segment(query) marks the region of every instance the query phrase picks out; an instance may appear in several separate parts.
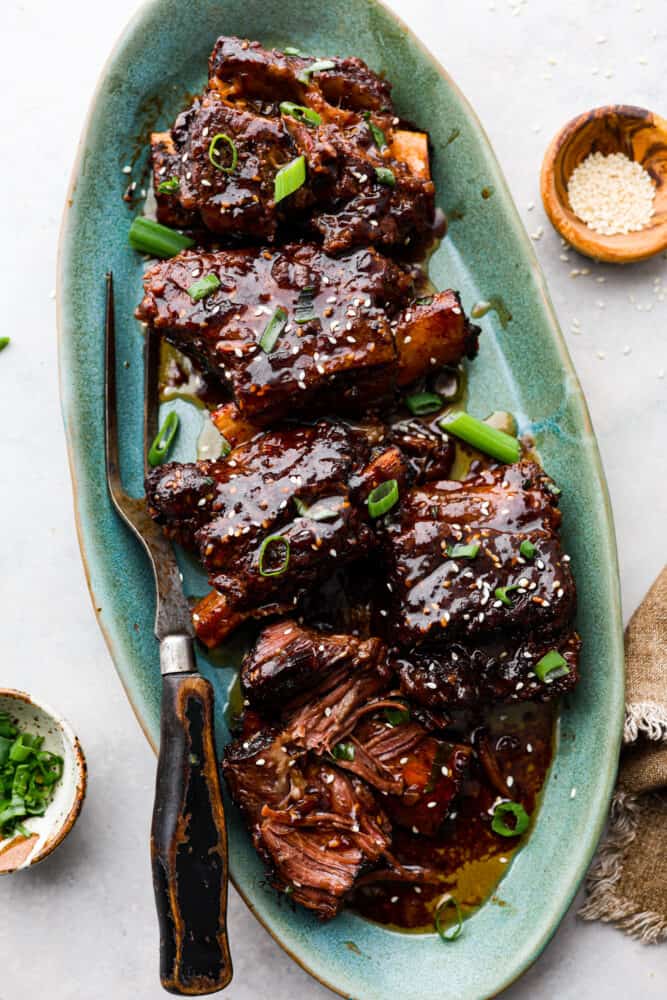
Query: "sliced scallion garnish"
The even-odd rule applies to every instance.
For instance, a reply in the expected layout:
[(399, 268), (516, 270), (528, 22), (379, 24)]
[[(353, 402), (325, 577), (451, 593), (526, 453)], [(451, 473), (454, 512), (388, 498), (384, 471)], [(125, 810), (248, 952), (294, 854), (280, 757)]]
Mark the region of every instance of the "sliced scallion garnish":
[[(454, 941), (461, 935), (463, 928), (463, 915), (457, 900), (451, 894), (439, 904), (435, 912), (435, 928), (441, 939), (446, 943), (450, 943)], [(452, 906), (455, 908), (457, 922), (455, 926), (451, 926), (447, 928), (443, 928), (441, 923), (442, 915), (446, 909)]]
[(306, 163), (305, 156), (301, 155), (281, 168), (277, 173), (274, 180), (274, 202), (277, 203), (295, 192), (305, 183), (306, 177)]
[(0, 351), (4, 350), (9, 344), (10, 342), (10, 337), (6, 336), (2, 336), (4, 337), (0, 337)]
[(518, 439), (483, 422), (464, 412), (459, 412), (452, 416), (447, 416), (438, 422), (439, 426), (442, 430), (459, 438), (486, 454), (508, 464), (518, 462), (520, 457), (520, 447)]
[(333, 747), (331, 752), (334, 759), (352, 761), (355, 759), (355, 748), (353, 744), (348, 742), (340, 742)]
[(157, 189), (159, 194), (172, 194), (179, 190), (180, 185), (180, 181), (178, 177), (174, 176), (169, 179), (160, 182)]
[(405, 724), (410, 721), (410, 712), (409, 707), (405, 706), (404, 708), (396, 708), (386, 707), (384, 710), (384, 714), (386, 719), (391, 726), (394, 727)]
[(259, 341), (259, 345), (265, 353), (270, 353), (284, 329), (287, 323), (288, 314), (283, 307), (278, 306), (269, 320)]
[(313, 126), (319, 126), (322, 122), (322, 118), (317, 112), (310, 108), (305, 106), (286, 101), (280, 103), (279, 108), (282, 115), (292, 117), (298, 121)]
[(18, 834), (27, 838), (33, 833), (22, 822), (29, 817), (43, 815), (53, 796), (54, 786), (63, 775), (63, 757), (42, 749), (43, 737), (19, 731), (7, 713), (0, 713), (0, 841)]
[[(238, 162), (238, 151), (234, 142), (231, 137), (224, 133), (219, 133), (214, 136), (209, 145), (208, 154), (209, 160), (215, 168), (225, 173), (230, 174), (235, 170)], [(220, 152), (218, 148), (221, 143), (225, 143), (229, 148), (231, 155), (231, 160), (227, 165), (221, 163), (219, 158)]]
[(539, 680), (546, 683), (551, 683), (558, 678), (569, 674), (570, 670), (566, 660), (555, 648), (546, 653), (535, 665), (535, 673)]
[(318, 318), (313, 306), (315, 289), (314, 286), (305, 286), (300, 292), (295, 306), (294, 319), (297, 324), (302, 325)]
[(367, 123), (375, 144), (380, 149), (384, 148), (387, 144), (384, 132), (373, 122), (369, 111), (364, 111), (363, 116)]
[(153, 467), (162, 463), (166, 457), (170, 449), (176, 435), (179, 425), (179, 417), (176, 411), (172, 410), (168, 414), (159, 430), (150, 447), (148, 454), (148, 463)]
[[(493, 831), (500, 836), (507, 837), (519, 836), (527, 830), (530, 822), (530, 818), (523, 806), (519, 803), (511, 801), (506, 801), (500, 803), (495, 807), (491, 826)], [(514, 825), (511, 826), (506, 822), (505, 817), (514, 817)]]
[(312, 74), (335, 68), (335, 63), (331, 60), (322, 59), (320, 60), (316, 60), (308, 66), (303, 68), (297, 77), (298, 81), (308, 86), (310, 86)]
[(302, 54), (300, 49), (292, 46), (288, 46), (283, 49), (283, 53), (287, 55), (295, 56), (299, 56)]
[(399, 491), (397, 479), (391, 479), (380, 484), (372, 490), (368, 497), (367, 502), (368, 510), (371, 518), (377, 518), (386, 513), (395, 506), (399, 499)]
[(421, 416), (436, 412), (442, 408), (443, 402), (441, 397), (435, 393), (427, 392), (419, 392), (406, 397), (405, 402), (409, 410), (416, 416)]
[(184, 235), (143, 216), (138, 216), (133, 220), (128, 236), (130, 244), (135, 250), (159, 258), (166, 259), (174, 256), (183, 250), (194, 246), (194, 240)]
[(295, 506), (300, 516), (309, 518), (310, 520), (321, 521), (330, 520), (338, 517), (341, 508), (335, 509), (327, 505), (326, 501), (316, 501), (311, 505), (306, 504), (301, 498), (295, 496), (293, 499)]
[(495, 598), (505, 605), (511, 607), (512, 605), (512, 600), (509, 595), (514, 590), (518, 589), (518, 585), (511, 585), (509, 586), (505, 586), (497, 587), (494, 591)]
[[(285, 535), (275, 534), (267, 537), (261, 544), (258, 556), (258, 564), (260, 575), (265, 577), (281, 575), (286, 571), (289, 565), (290, 557), (290, 541)], [(265, 560), (273, 554), (270, 550), (280, 548), (281, 546), (284, 554), (283, 560), (276, 568), (272, 569), (265, 568)]]
[(217, 275), (211, 273), (203, 276), (188, 287), (187, 292), (194, 303), (206, 297), (215, 291), (220, 287), (221, 283)]
[(536, 554), (537, 550), (534, 544), (530, 540), (526, 539), (520, 543), (520, 555), (526, 559), (532, 560)]
[(375, 170), (377, 182), (386, 186), (394, 187), (396, 183), (395, 175), (391, 169), (384, 167), (377, 167)]
[(480, 548), (480, 544), (476, 542), (465, 544), (459, 543), (447, 546), (446, 550), (449, 557), (454, 559), (461, 558), (465, 558), (474, 559), (477, 555)]

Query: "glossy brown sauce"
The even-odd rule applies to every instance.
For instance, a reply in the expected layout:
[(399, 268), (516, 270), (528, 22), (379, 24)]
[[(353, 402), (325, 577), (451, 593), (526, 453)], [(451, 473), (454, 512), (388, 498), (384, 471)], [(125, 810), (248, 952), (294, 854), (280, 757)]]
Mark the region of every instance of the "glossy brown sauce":
[[(431, 839), (396, 828), (392, 842), (393, 853), (402, 864), (436, 869), (442, 879), (437, 884), (376, 882), (359, 886), (349, 904), (364, 917), (396, 929), (432, 932), (436, 907), (450, 894), (457, 900), (464, 917), (470, 915), (493, 894), (516, 852), (530, 835), (530, 829), (521, 837), (501, 837), (491, 830), (491, 813), (496, 799), (508, 797), (492, 786), (478, 759), (474, 759), (453, 813), (444, 823), (438, 836)], [(551, 705), (525, 703), (517, 706), (494, 706), (480, 719), (461, 716), (452, 732), (452, 738), (464, 741), (478, 734), (483, 731), (504, 779), (510, 779), (510, 794), (532, 816), (539, 804), (539, 798), (552, 758), (555, 711)], [(442, 910), (441, 927), (457, 922), (453, 906)], [(494, 902), (502, 906), (502, 897), (494, 897)]]

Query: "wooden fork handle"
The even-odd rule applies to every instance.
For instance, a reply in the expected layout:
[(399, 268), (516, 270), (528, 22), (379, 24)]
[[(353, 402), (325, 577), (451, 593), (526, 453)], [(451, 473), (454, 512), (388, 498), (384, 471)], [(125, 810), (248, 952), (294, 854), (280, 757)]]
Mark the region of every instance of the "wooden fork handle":
[(213, 714), (213, 689), (205, 678), (195, 673), (170, 673), (163, 675), (160, 746), (151, 837), (151, 852), (154, 890), (160, 929), (160, 974), (162, 986), (171, 993), (187, 996), (203, 995), (221, 990), (229, 984), (233, 973), (227, 934), (227, 842), (225, 820), (215, 748)]

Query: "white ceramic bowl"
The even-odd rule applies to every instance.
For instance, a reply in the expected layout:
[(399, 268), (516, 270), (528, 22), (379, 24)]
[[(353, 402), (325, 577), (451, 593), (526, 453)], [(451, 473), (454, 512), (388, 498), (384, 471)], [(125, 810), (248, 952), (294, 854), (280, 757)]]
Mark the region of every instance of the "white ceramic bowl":
[(28, 838), (18, 836), (11, 839), (0, 840), (0, 875), (11, 873), (38, 863), (53, 851), (64, 839), (72, 828), (80, 812), (86, 789), (86, 761), (79, 742), (68, 722), (46, 705), (38, 702), (22, 691), (0, 688), (0, 713), (6, 712), (20, 729), (44, 737), (43, 749), (59, 754), (64, 760), (63, 777), (56, 785), (54, 796), (44, 815), (26, 818), (24, 825), (33, 835)]

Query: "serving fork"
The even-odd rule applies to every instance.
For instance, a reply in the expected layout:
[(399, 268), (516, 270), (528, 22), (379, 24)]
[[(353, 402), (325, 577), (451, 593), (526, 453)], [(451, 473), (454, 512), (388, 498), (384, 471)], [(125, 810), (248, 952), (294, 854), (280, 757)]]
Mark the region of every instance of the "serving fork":
[[(105, 444), (108, 491), (119, 515), (142, 544), (150, 560), (156, 583), (155, 635), (158, 641), (162, 688), (160, 743), (151, 834), (152, 875), (160, 930), (160, 975), (162, 986), (171, 993), (188, 996), (208, 994), (226, 988), (233, 975), (227, 935), (227, 898), (228, 864), (226, 827), (215, 746), (213, 690), (209, 681), (197, 672), (191, 618), (172, 546), (147, 512), (144, 499), (132, 498), (124, 491), (120, 474), (116, 393), (115, 328), (112, 274), (106, 274), (105, 361)], [(157, 431), (159, 343), (150, 331), (146, 334), (144, 388), (144, 468), (147, 472), (147, 451)]]

